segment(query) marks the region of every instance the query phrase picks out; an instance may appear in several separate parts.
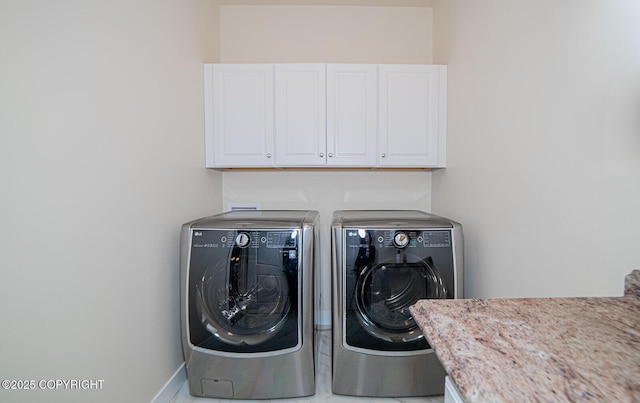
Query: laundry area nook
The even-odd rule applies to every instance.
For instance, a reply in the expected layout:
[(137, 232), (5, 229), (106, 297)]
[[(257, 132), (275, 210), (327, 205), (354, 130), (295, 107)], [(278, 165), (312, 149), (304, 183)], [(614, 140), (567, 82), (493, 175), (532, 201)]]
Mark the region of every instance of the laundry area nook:
[[(431, 170), (446, 167), (447, 66), (433, 64), (431, 32), (432, 10), (424, 7), (318, 5), (220, 5), (220, 61), (204, 64), (205, 166), (223, 174), (223, 203), (237, 209), (200, 221), (217, 222), (218, 229), (194, 227), (183, 234), (182, 289), (183, 344), (190, 396), (241, 399), (312, 399), (324, 381), (332, 380), (323, 394), (332, 399), (442, 396), (444, 392), (444, 372), (407, 309), (421, 297), (452, 298), (463, 295), (462, 225), (424, 212), (429, 203)], [(306, 215), (304, 208), (314, 212), (313, 228), (295, 239), (297, 249), (278, 252), (270, 237), (281, 230), (277, 217)], [(298, 327), (278, 327), (283, 308), (263, 309), (264, 279), (278, 278), (280, 272), (298, 274), (278, 284), (275, 303), (281, 301)], [(384, 55), (397, 45), (381, 33), (358, 39), (354, 33), (383, 22), (399, 29), (392, 34), (403, 38), (402, 57)], [(292, 40), (302, 21), (310, 38), (324, 43), (325, 56)], [(353, 43), (339, 46), (325, 37), (327, 21), (333, 21), (335, 31)], [(220, 254), (202, 254), (200, 232)], [(353, 47), (368, 46), (377, 42), (375, 54), (363, 49), (356, 58)], [(282, 270), (267, 257), (273, 251), (275, 257), (284, 254)], [(426, 35), (409, 35), (402, 26), (408, 24)], [(349, 222), (343, 231), (336, 228), (335, 220)], [(252, 327), (259, 316), (266, 326)], [(256, 207), (243, 212), (243, 202)], [(332, 357), (330, 362), (322, 364), (320, 357)], [(206, 318), (219, 316), (217, 325)], [(205, 267), (216, 267), (217, 276)], [(293, 251), (299, 261), (287, 257)], [(254, 332), (266, 334), (254, 340)], [(295, 343), (283, 345), (292, 336)]]
[(427, 402), (432, 403), (640, 401), (639, 298), (640, 236), (640, 2), (633, 0), (182, 0), (74, 1), (4, 0), (0, 4), (0, 321), (0, 402), (31, 403)]

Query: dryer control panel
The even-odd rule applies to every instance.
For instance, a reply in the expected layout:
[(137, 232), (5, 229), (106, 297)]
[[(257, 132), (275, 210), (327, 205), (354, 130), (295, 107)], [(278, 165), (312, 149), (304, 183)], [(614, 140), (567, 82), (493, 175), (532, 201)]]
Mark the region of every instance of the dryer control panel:
[[(437, 230), (368, 230), (361, 229), (357, 230), (347, 230), (347, 238), (364, 239), (382, 248), (404, 248), (409, 247), (413, 248), (420, 247), (430, 248), (445, 247), (452, 247), (451, 230), (447, 229)], [(351, 242), (347, 242), (349, 247), (358, 247), (360, 246)]]

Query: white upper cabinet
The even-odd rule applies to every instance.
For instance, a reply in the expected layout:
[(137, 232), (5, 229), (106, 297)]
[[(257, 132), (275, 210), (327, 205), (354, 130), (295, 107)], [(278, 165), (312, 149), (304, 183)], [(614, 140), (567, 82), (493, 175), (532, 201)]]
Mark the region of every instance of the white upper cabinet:
[(327, 69), (327, 165), (338, 166), (348, 166), (371, 167), (376, 166), (377, 118), (377, 65), (328, 64)]
[(325, 90), (326, 84), (324, 64), (276, 64), (275, 69), (275, 160), (276, 166), (316, 166), (325, 164), (326, 152), (326, 101)]
[(386, 167), (435, 168), (445, 166), (446, 140), (446, 66), (423, 65), (328, 64), (295, 63), (287, 64), (205, 64), (205, 130), (206, 166), (218, 168), (249, 167)]
[(269, 64), (206, 64), (205, 69), (205, 127), (206, 167), (274, 167), (273, 148), (273, 118), (274, 114), (273, 65)]
[(370, 167), (376, 165), (377, 119), (376, 115), (377, 103), (377, 70), (375, 65), (323, 64), (275, 64), (275, 161), (277, 166), (349, 166)]
[(378, 165), (386, 167), (444, 167), (446, 154), (446, 66), (430, 65), (379, 65), (379, 122)]

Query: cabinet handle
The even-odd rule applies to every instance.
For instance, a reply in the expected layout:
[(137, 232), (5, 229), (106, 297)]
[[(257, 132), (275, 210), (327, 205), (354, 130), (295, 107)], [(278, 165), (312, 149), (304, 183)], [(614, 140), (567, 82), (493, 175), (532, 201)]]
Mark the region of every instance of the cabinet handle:
[(386, 154), (384, 153), (382, 153), (381, 156), (382, 158), (386, 158)]
[(333, 154), (331, 153), (328, 154), (329, 157), (333, 157)]
[(267, 153), (266, 156), (267, 158), (271, 158), (272, 156), (272, 154), (271, 153)]
[(320, 157), (324, 157), (324, 153), (320, 153), (319, 155)]

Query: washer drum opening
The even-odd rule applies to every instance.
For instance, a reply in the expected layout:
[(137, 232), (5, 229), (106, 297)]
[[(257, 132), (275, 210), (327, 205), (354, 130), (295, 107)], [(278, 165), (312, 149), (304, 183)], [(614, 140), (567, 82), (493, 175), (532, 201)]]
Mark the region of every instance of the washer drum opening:
[(233, 247), (228, 263), (220, 263), (207, 269), (196, 285), (196, 306), (201, 322), (212, 335), (229, 344), (236, 345), (254, 345), (262, 343), (273, 337), (284, 323), (291, 308), (289, 282), (283, 267), (265, 264), (249, 263), (248, 255), (249, 251), (245, 248)]

